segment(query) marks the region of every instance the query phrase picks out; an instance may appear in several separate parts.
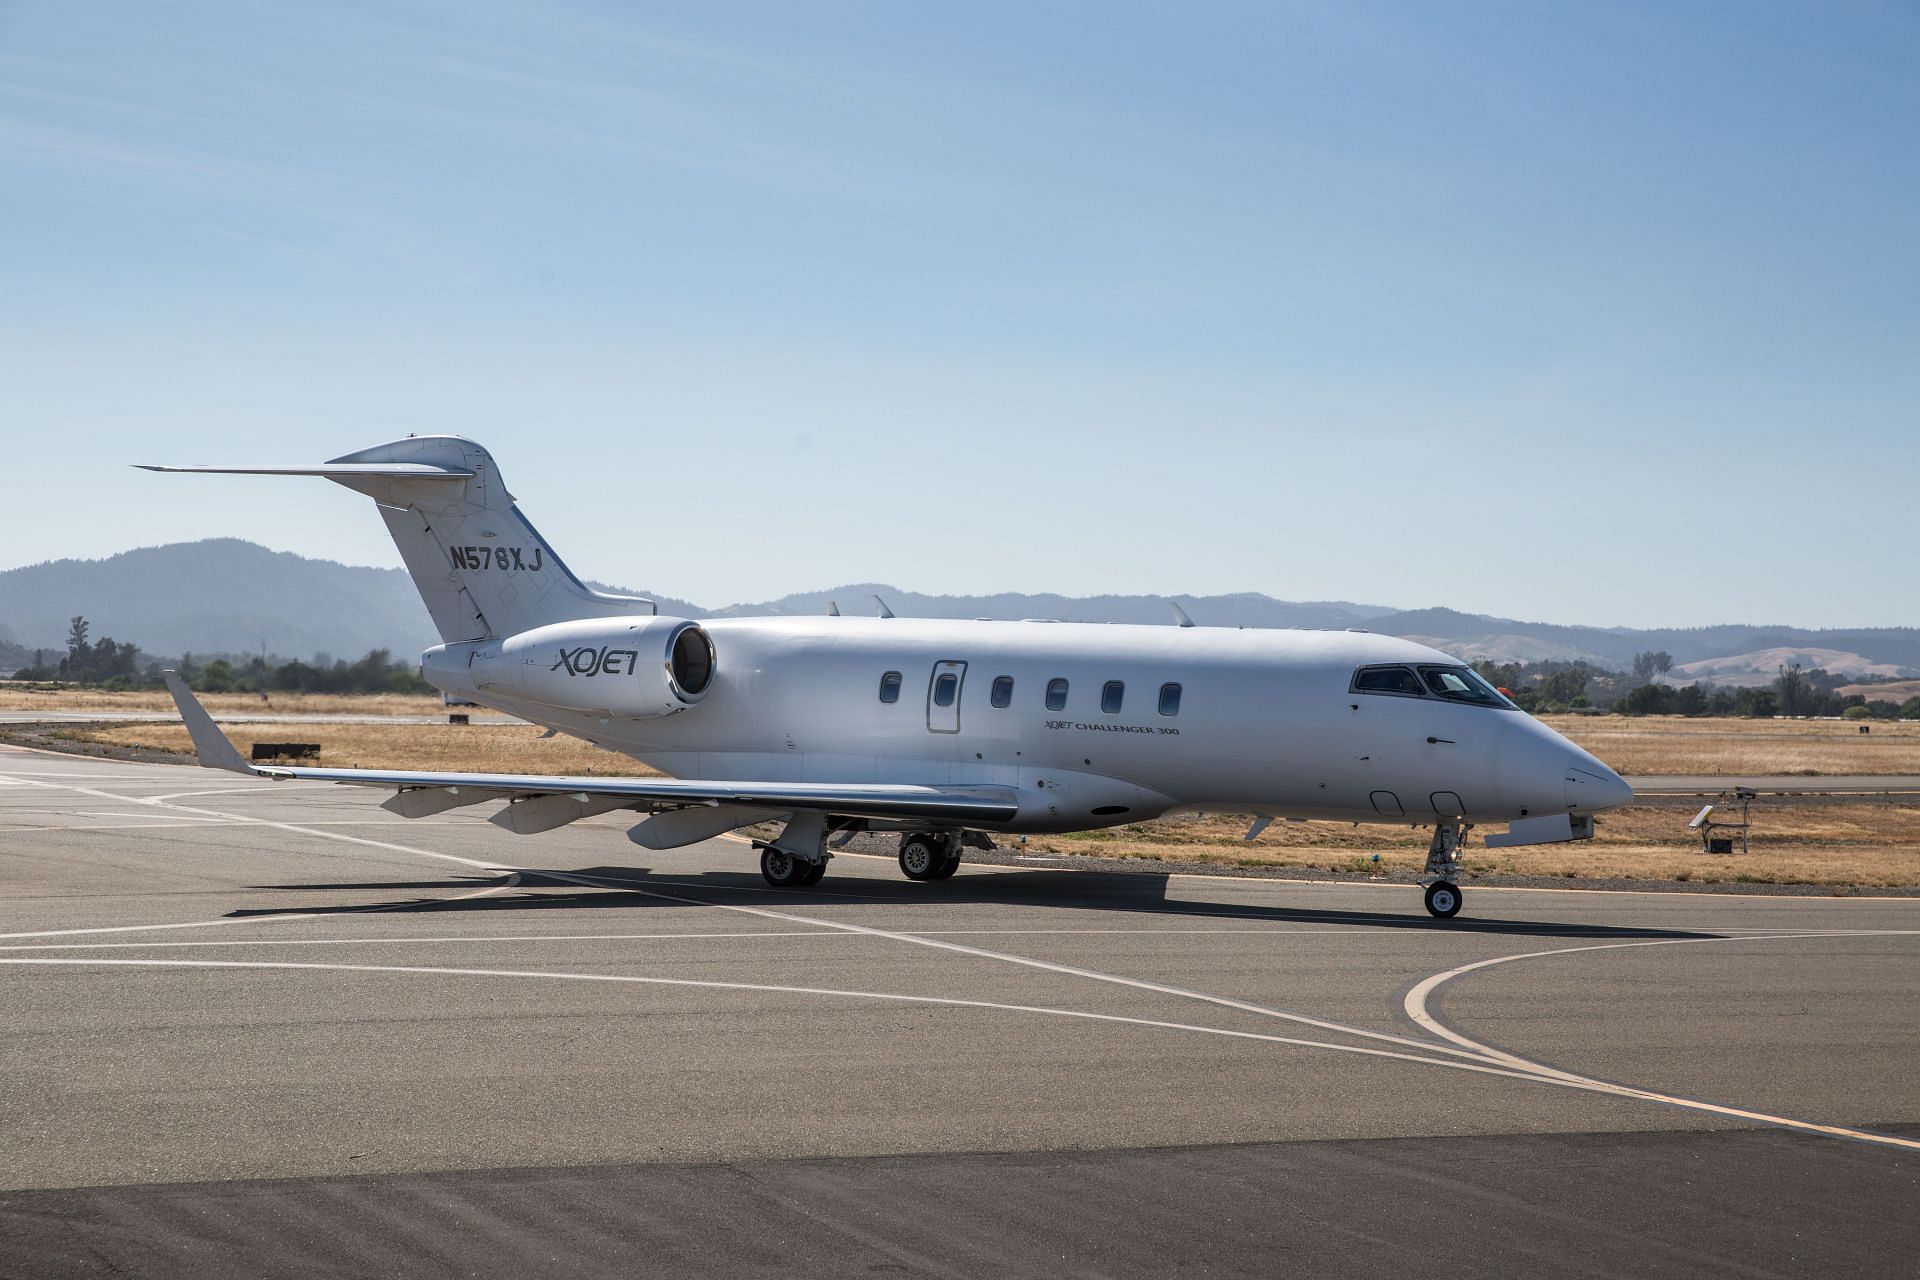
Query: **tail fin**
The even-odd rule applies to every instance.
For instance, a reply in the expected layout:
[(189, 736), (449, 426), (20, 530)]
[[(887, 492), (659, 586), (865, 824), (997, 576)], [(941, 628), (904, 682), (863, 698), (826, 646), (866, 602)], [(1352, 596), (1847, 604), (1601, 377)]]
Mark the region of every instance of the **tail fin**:
[(574, 576), (517, 508), (486, 449), (459, 436), (419, 436), (388, 442), (333, 459), (324, 465), (279, 467), (147, 466), (153, 471), (320, 476), (373, 498), (444, 642), (502, 637), (548, 623), (589, 618), (654, 614), (652, 601), (597, 592)]

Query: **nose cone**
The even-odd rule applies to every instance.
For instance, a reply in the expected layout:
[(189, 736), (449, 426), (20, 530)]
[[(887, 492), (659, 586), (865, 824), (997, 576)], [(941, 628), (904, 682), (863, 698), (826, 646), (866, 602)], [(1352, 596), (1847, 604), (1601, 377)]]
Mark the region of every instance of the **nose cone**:
[(1564, 777), (1566, 805), (1569, 811), (1590, 813), (1625, 806), (1633, 800), (1632, 787), (1615, 772), (1594, 757), (1581, 752), (1567, 760)]
[(1503, 760), (1508, 779), (1507, 793), (1511, 807), (1522, 816), (1561, 812), (1590, 814), (1627, 805), (1634, 799), (1631, 787), (1608, 766), (1571, 741), (1530, 716), (1518, 715), (1509, 722), (1508, 737), (1504, 743)]

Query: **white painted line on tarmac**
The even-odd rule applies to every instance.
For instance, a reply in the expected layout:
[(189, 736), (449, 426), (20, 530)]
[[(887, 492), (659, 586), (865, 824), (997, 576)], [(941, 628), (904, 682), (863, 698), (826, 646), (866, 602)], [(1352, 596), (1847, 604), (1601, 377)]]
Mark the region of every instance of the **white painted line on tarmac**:
[[(658, 892), (615, 877), (588, 877), (544, 871), (547, 876), (579, 883), (617, 886), (642, 895), (688, 904), (744, 913), (791, 923), (839, 930), (1041, 970), (1217, 1005), (1241, 1012), (1293, 1022), (1325, 1031), (1440, 1052), (1459, 1053), (1464, 1051), (1438, 1047), (1411, 1038), (1330, 1021), (1233, 998), (1008, 953), (989, 950), (918, 934), (908, 934), (743, 905), (722, 903)], [(1483, 1057), (1476, 1052), (1464, 1056)]]
[[(327, 919), (338, 916), (381, 913), (419, 907), (418, 901), (398, 904), (381, 904), (360, 908), (346, 908), (320, 912), (306, 912), (148, 925), (83, 928), (0, 934), (0, 939), (98, 935), (119, 933), (204, 928), (290, 921)], [(503, 882), (476, 891), (428, 901), (437, 902), (453, 902), (488, 896), (517, 886), (521, 883), (519, 873), (509, 873)]]
[[(563, 980), (844, 998), (1042, 1015), (1196, 1033), (1380, 1058), (1543, 1083), (1557, 1083), (1534, 1074), (1474, 1060), (1435, 1057), (1364, 1046), (1344, 1045), (1271, 1034), (1080, 1010), (924, 995), (798, 986), (595, 973), (309, 962), (27, 957), (0, 957), (0, 965), (319, 971)], [(1419, 1046), (1428, 1052), (1446, 1052), (1428, 1044)]]
[[(1461, 886), (1476, 893), (1558, 894), (1711, 898), (1715, 899), (1885, 903), (1920, 901), (1920, 893), (1860, 895), (1849, 892), (1847, 886), (1836, 886), (1833, 893), (1753, 893), (1733, 891), (1666, 889), (1616, 889), (1539, 886), (1485, 885), (1469, 882)], [(1424, 892), (1422, 884), (1350, 879), (1329, 880), (1277, 875), (1268, 876), (1180, 871), (1114, 871), (1098, 867), (1070, 865), (1098, 855), (1045, 855), (1067, 865), (1049, 868), (1088, 874), (1129, 875), (1163, 875), (1170, 879), (1186, 879), (1280, 886), (1296, 885)], [(836, 856), (894, 862), (894, 856), (838, 850)], [(984, 863), (961, 868), (971, 872), (1016, 871), (1021, 868)], [(721, 838), (747, 843), (746, 839), (727, 832)]]
[(46, 833), (80, 831), (175, 830), (206, 827), (235, 826), (240, 824), (214, 820), (182, 817), (171, 821), (135, 822), (124, 822), (105, 824), (37, 825), (30, 824), (0, 825), (0, 832), (25, 833)]
[[(515, 870), (495, 863), (409, 847), (336, 832), (316, 830), (301, 825), (189, 806), (165, 804), (167, 808), (207, 817), (227, 819), (239, 824), (245, 824), (309, 835), (406, 854), (437, 859), (502, 874)], [(88, 788), (30, 780), (31, 784), (52, 789), (67, 790), (106, 799), (122, 799), (111, 794)], [(149, 800), (142, 803), (159, 803)]]
[[(595, 879), (557, 872), (536, 872), (547, 878), (588, 885), (607, 885), (666, 900), (745, 913), (809, 927), (836, 929), (1028, 967), (1217, 1005), (1260, 1016), (1286, 1020), (1336, 1034), (1354, 1036), (1433, 1052), (1437, 1048), (1424, 1041), (1311, 1017), (1237, 999), (984, 949), (939, 939), (805, 917), (767, 909), (684, 897), (636, 887), (630, 882), (612, 878)], [(479, 866), (489, 866), (474, 860), (285, 823), (255, 819), (262, 826)], [(1439, 1052), (1486, 1059), (1477, 1051), (1438, 1047)], [(168, 806), (211, 816), (236, 816), (182, 806)]]
[[(734, 911), (797, 924), (872, 936), (1206, 1002), (1244, 1012), (1291, 1021), (1334, 1033), (1388, 1042), (1421, 1052), (1413, 1053), (1081, 1011), (998, 1004), (941, 997), (922, 997), (750, 984), (594, 974), (563, 974), (500, 970), (454, 970), (285, 962), (122, 960), (96, 958), (0, 957), (0, 964), (313, 969), (378, 972), (471, 973), (492, 976), (561, 978), (586, 981), (611, 981), (900, 1000), (960, 1007), (979, 1007), (1175, 1029), (1400, 1060), (1656, 1102), (1811, 1133), (1920, 1150), (1920, 1141), (1775, 1116), (1578, 1077), (1477, 1045), (1463, 1037), (1441, 1035), (1451, 1043), (1440, 1046), (1210, 994), (1063, 965), (922, 936), (816, 919), (760, 908), (714, 902), (637, 888), (616, 878), (597, 879), (540, 870), (534, 874), (571, 883), (629, 888), (632, 892), (669, 901)], [(494, 870), (507, 870), (489, 863), (286, 823), (177, 806), (187, 812), (240, 819), (266, 827)], [(1570, 951), (1599, 950), (1649, 943), (1645, 941), (1566, 949)], [(119, 800), (118, 796), (69, 785), (59, 788)], [(1733, 939), (1661, 939), (1651, 942), (1728, 941)], [(1463, 973), (1499, 960), (1462, 967)], [(1778, 936), (1834, 936), (1816, 933)], [(1248, 880), (1259, 877), (1205, 877)], [(1504, 958), (1522, 959), (1554, 952)], [(1447, 1058), (1428, 1057), (1433, 1053), (1452, 1055)], [(1548, 892), (1588, 892), (1575, 890), (1544, 890)]]
[[(564, 882), (601, 887), (610, 886), (665, 900), (734, 911), (811, 927), (841, 930), (1038, 969), (1204, 1002), (1260, 1016), (1287, 1020), (1337, 1034), (1348, 1035), (1434, 1052), (1470, 1057), (1478, 1055), (1405, 1037), (1342, 1024), (1230, 998), (993, 951), (944, 940), (810, 918), (760, 908), (711, 902), (634, 887), (632, 882), (609, 878), (598, 880), (566, 873), (542, 871), (529, 873)], [(265, 827), (444, 860), (491, 870), (506, 871), (492, 864), (289, 823), (254, 818), (253, 822)], [(185, 806), (167, 806), (208, 816), (239, 816)], [(59, 788), (93, 794), (86, 789), (68, 786)]]
[[(813, 938), (843, 940), (849, 935), (823, 930), (798, 931), (757, 931), (638, 934), (453, 936), (420, 937), (342, 937), (283, 939), (247, 939), (179, 942), (165, 941), (35, 944), (11, 944), (0, 946), (0, 952), (50, 951), (61, 950), (217, 948), (277, 946), (358, 946), (471, 943), (488, 945), (561, 942), (637, 941)], [(307, 913), (289, 918), (324, 919), (345, 912)]]
[(129, 802), (148, 805), (164, 805), (173, 800), (213, 795), (242, 794), (259, 793), (260, 786), (256, 783), (251, 786), (177, 792), (148, 797), (130, 798)]
[[(165, 949), (191, 947), (225, 947), (450, 944), (472, 943), (489, 945), (534, 942), (805, 939), (856, 940), (861, 936), (827, 928), (786, 931), (675, 932), (635, 934), (482, 935), (367, 937), (336, 937), (301, 939), (244, 939), (184, 942), (160, 941), (0, 945), (0, 951), (128, 949)], [(1108, 935), (1259, 936), (1287, 935), (1317, 937), (1329, 934), (1372, 935), (1376, 930), (1218, 929), (1167, 930), (1147, 929), (975, 929), (923, 931), (929, 936), (986, 936), (1043, 934), (1104, 936)], [(373, 909), (354, 909), (350, 912), (335, 911), (306, 913), (290, 918), (315, 919)], [(136, 927), (192, 927), (196, 925)]]
[(1867, 1131), (1774, 1115), (1590, 1078), (1534, 1062), (1478, 1042), (1440, 1022), (1426, 1007), (1434, 990), (1465, 974), (1504, 964), (1547, 957), (1652, 946), (1870, 936), (1920, 936), (1920, 930), (1876, 930), (1844, 933), (1812, 932), (1758, 937), (1661, 939), (1588, 945), (1489, 958), (1432, 975), (1411, 988), (1402, 1002), (1406, 1012), (1418, 1025), (1456, 1046), (1473, 1051), (1484, 1060), (1500, 1061), (1519, 1071), (1574, 1087), (1787, 1129), (1920, 1151), (1920, 1141)]

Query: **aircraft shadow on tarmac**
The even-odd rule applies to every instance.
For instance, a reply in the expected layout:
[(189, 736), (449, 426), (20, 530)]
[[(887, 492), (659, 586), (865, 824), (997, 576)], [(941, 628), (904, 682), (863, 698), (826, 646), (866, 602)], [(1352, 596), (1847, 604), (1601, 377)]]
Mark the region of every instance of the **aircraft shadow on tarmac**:
[[(843, 880), (840, 887), (768, 893), (758, 874), (729, 871), (658, 875), (637, 867), (596, 867), (547, 874), (522, 870), (518, 890), (481, 897), (405, 900), (393, 903), (326, 906), (298, 905), (233, 910), (228, 917), (528, 911), (610, 908), (627, 910), (684, 906), (695, 895), (713, 894), (715, 905), (749, 905), (796, 912), (856, 903), (866, 908), (980, 904), (1141, 913), (1163, 917), (1424, 930), (1570, 939), (1702, 939), (1722, 936), (1708, 931), (1460, 916), (1440, 921), (1420, 912), (1331, 910), (1168, 899), (1168, 874), (1036, 870), (931, 883)], [(288, 891), (441, 889), (459, 894), (499, 881), (485, 877), (464, 877), (435, 881), (262, 885), (258, 889)], [(878, 923), (911, 933), (915, 920)]]

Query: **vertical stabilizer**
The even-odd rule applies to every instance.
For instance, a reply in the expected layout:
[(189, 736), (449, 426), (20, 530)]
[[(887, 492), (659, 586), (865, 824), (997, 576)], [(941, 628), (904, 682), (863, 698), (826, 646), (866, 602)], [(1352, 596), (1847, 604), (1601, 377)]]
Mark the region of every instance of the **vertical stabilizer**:
[(156, 467), (152, 470), (320, 476), (373, 498), (444, 643), (505, 636), (550, 623), (580, 619), (653, 614), (652, 601), (597, 592), (578, 579), (518, 510), (489, 453), (478, 444), (458, 436), (417, 436), (373, 446), (312, 467)]

